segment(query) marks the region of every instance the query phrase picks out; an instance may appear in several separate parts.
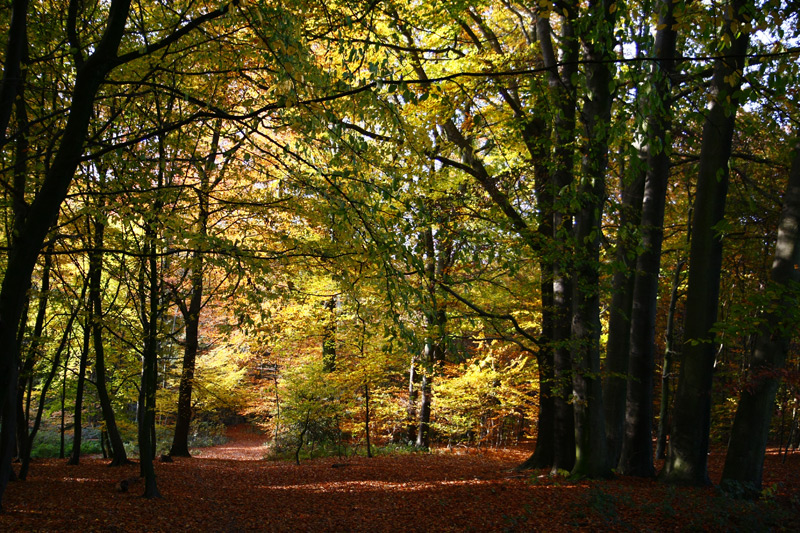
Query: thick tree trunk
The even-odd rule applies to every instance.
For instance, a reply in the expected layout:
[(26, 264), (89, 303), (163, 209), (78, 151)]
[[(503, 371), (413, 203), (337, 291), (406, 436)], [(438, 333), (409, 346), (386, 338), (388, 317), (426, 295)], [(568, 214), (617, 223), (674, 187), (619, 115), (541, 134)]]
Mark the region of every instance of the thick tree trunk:
[(674, 70), (677, 35), (674, 11), (676, 3), (669, 0), (662, 0), (659, 22), (655, 46), (656, 60), (650, 78), (651, 90), (644, 93), (650, 100), (645, 107), (650, 110), (645, 134), (646, 174), (641, 220), (642, 251), (637, 260), (632, 305), (629, 366), (628, 371), (624, 438), (618, 465), (618, 473), (651, 478), (655, 473), (652, 444), (653, 386), (655, 362), (655, 331), (665, 204), (670, 167), (668, 131), (671, 125), (671, 76)]
[(795, 142), (793, 160), (779, 224), (775, 255), (771, 270), (771, 283), (776, 295), (761, 317), (761, 331), (757, 338), (752, 357), (749, 382), (742, 391), (735, 416), (722, 477), (722, 487), (732, 491), (744, 491), (746, 496), (757, 497), (761, 493), (763, 465), (771, 420), (775, 407), (775, 398), (779, 382), (779, 371), (783, 368), (793, 332), (790, 318), (798, 303), (797, 284), (800, 279), (798, 267), (800, 263), (800, 139)]
[(552, 247), (548, 252), (554, 259), (550, 264), (551, 272), (547, 275), (543, 273), (544, 280), (551, 279), (552, 288), (546, 292), (552, 293), (552, 323), (551, 338), (553, 347), (552, 364), (553, 456), (552, 473), (572, 470), (575, 460), (574, 408), (568, 400), (571, 388), (572, 362), (569, 346), (572, 299), (572, 281), (568, 275), (569, 247), (566, 241), (572, 230), (572, 215), (568, 207), (569, 202), (559, 194), (563, 191), (568, 190), (574, 179), (574, 154), (571, 148), (574, 139), (576, 119), (576, 90), (573, 84), (573, 77), (577, 74), (578, 42), (574, 32), (574, 23), (577, 17), (577, 1), (564, 2), (563, 10), (565, 14), (558, 37), (559, 48), (556, 56), (548, 13), (538, 17), (536, 27), (544, 64), (548, 70), (549, 99), (552, 107), (557, 110), (553, 124), (554, 142), (552, 181), (553, 192), (552, 207)]
[(570, 337), (571, 295), (571, 281), (567, 279), (565, 270), (557, 264), (554, 268), (554, 317), (555, 325), (553, 331), (554, 352), (553, 375), (553, 386), (552, 390), (554, 414), (554, 458), (551, 473), (556, 474), (560, 471), (571, 471), (574, 466), (576, 457), (575, 434), (575, 421), (573, 404), (569, 400), (571, 387), (572, 363), (571, 352), (568, 344)]
[(722, 256), (722, 242), (717, 227), (724, 217), (729, 175), (728, 161), (730, 156), (738, 101), (736, 96), (744, 66), (749, 37), (744, 16), (748, 17), (748, 1), (735, 0), (728, 13), (725, 31), (730, 39), (731, 47), (725, 49), (725, 57), (716, 60), (712, 84), (713, 98), (707, 110), (703, 133), (693, 222), (685, 321), (685, 333), (667, 457), (661, 476), (666, 482), (678, 484), (705, 485), (710, 483), (707, 470), (710, 422), (712, 379), (715, 355), (714, 333), (710, 330), (716, 321)]
[[(49, 229), (56, 222), (61, 204), (65, 198), (80, 160), (97, 92), (106, 75), (113, 67), (119, 45), (122, 38), (130, 6), (130, 0), (111, 0), (106, 28), (101, 40), (86, 61), (77, 68), (77, 73), (72, 91), (68, 117), (58, 148), (41, 186), (30, 206), (18, 239), (10, 250), (0, 293), (0, 402), (0, 411), (4, 412), (7, 400), (14, 406), (16, 393), (16, 369), (19, 353), (16, 337), (26, 293), (30, 287), (32, 274), (39, 252)], [(10, 471), (11, 456), (3, 455), (0, 459), (0, 503), (5, 490), (7, 479), (2, 473)]]
[(576, 462), (571, 472), (576, 477), (607, 477), (612, 473), (607, 454), (602, 387), (600, 376), (600, 345), (599, 256), (602, 212), (605, 201), (605, 175), (608, 159), (608, 142), (612, 97), (610, 84), (613, 80), (611, 65), (607, 60), (612, 56), (614, 16), (610, 0), (602, 0), (589, 2), (590, 18), (601, 26), (595, 36), (583, 35), (583, 42), (587, 61), (586, 72), (587, 96), (584, 102), (582, 113), (586, 142), (582, 161), (583, 175), (578, 188), (578, 209), (574, 231), (576, 247), (575, 258), (576, 281), (573, 286), (572, 338), (573, 352), (573, 389), (575, 420)]
[(636, 248), (628, 229), (639, 225), (641, 217), (642, 191), (644, 183), (643, 169), (634, 169), (633, 180), (623, 189), (620, 222), (621, 231), (617, 238), (615, 262), (620, 270), (614, 273), (611, 305), (609, 310), (608, 327), (608, 338), (606, 346), (606, 359), (604, 371), (603, 386), (605, 405), (605, 422), (609, 459), (612, 464), (617, 464), (621, 452), (624, 429), (628, 364), (630, 344), (630, 329), (634, 282), (634, 263), (628, 257)]
[[(537, 361), (539, 381), (539, 409), (537, 421), (537, 437), (536, 444), (533, 454), (522, 463), (515, 468), (517, 470), (549, 468), (554, 464), (555, 450), (555, 417), (554, 400), (552, 392), (553, 374), (552, 347), (542, 348), (542, 352), (537, 357)], [(547, 285), (552, 287), (551, 283)]]

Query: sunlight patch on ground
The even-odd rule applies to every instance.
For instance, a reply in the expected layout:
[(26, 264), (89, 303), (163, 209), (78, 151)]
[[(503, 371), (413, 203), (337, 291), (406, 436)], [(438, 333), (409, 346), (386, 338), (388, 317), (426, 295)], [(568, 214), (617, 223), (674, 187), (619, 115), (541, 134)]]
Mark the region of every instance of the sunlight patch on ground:
[(446, 486), (475, 486), (497, 484), (496, 480), (455, 480), (451, 481), (423, 482), (394, 482), (372, 481), (350, 481), (326, 483), (308, 484), (280, 485), (276, 486), (260, 485), (253, 488), (265, 490), (295, 491), (296, 490), (316, 492), (353, 492), (365, 489), (398, 492), (410, 492), (425, 491)]

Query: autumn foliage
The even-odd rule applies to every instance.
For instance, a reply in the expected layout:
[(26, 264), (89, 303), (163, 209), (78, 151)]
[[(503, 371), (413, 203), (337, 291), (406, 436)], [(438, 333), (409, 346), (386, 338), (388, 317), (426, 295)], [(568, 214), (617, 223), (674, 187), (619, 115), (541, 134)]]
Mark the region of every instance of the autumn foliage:
[[(111, 469), (99, 458), (86, 459), (80, 467), (70, 467), (58, 460), (38, 460), (28, 482), (13, 484), (6, 497), (6, 512), (0, 516), (0, 531), (378, 531), (600, 531), (757, 531), (794, 529), (800, 509), (799, 453), (792, 453), (784, 460), (773, 451), (767, 457), (765, 484), (769, 491), (760, 502), (734, 501), (713, 488), (674, 489), (652, 480), (624, 477), (601, 481), (572, 481), (538, 471), (519, 473), (513, 470), (530, 452), (528, 447), (479, 449), (459, 447), (405, 455), (313, 459), (300, 464), (265, 460), (264, 436), (242, 426), (229, 432), (230, 442), (219, 447), (197, 450), (195, 458), (155, 464), (162, 500), (141, 499), (141, 483), (122, 494), (114, 489), (120, 479), (137, 475), (138, 465)], [(710, 458), (713, 475), (719, 477), (722, 456), (716, 452)]]

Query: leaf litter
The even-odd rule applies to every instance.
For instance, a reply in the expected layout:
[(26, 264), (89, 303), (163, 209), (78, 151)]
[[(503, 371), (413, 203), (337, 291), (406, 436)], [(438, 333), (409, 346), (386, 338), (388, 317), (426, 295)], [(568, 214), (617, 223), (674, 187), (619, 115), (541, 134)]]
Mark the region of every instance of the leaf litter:
[[(443, 449), (425, 453), (364, 457), (311, 459), (298, 464), (265, 460), (267, 437), (239, 427), (229, 429), (229, 442), (218, 447), (194, 450), (194, 458), (175, 458), (173, 462), (156, 462), (157, 483), (163, 499), (142, 499), (143, 483), (133, 483), (127, 493), (115, 490), (120, 480), (138, 476), (138, 464), (112, 468), (100, 457), (83, 458), (79, 466), (68, 466), (63, 459), (35, 460), (27, 481), (10, 483), (0, 518), (0, 531), (102, 531), (106, 532), (241, 531), (402, 531), (406, 532), (463, 531), (797, 531), (800, 514), (800, 453), (790, 453), (785, 461), (774, 450), (767, 455), (764, 472), (765, 497), (757, 502), (730, 499), (715, 488), (669, 487), (652, 480), (625, 477), (596, 481), (551, 477), (544, 471), (516, 472), (512, 469), (531, 453), (530, 447), (499, 449)], [(713, 481), (718, 482), (725, 450), (716, 450), (710, 455), (709, 466)]]

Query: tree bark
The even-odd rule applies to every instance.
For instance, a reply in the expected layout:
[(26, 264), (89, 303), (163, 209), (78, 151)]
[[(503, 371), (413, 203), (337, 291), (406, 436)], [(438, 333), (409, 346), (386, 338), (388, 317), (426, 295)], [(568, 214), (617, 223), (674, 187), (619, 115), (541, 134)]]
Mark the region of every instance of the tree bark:
[[(179, 301), (185, 324), (185, 343), (177, 411), (177, 418), (170, 455), (175, 456), (190, 457), (188, 438), (192, 415), (191, 400), (194, 382), (196, 359), (199, 347), (199, 335), (200, 315), (203, 305), (204, 275), (203, 276), (204, 262), (202, 243), (200, 248), (194, 251), (191, 266), (191, 294), (188, 306)], [(208, 232), (209, 206), (209, 196), (211, 189), (210, 173), (214, 166), (219, 146), (221, 123), (217, 122), (213, 132), (210, 151), (202, 167), (198, 169), (200, 180), (200, 188), (198, 192), (198, 205), (197, 230), (201, 243), (206, 239)]]
[(671, 400), (670, 389), (670, 382), (672, 375), (675, 350), (675, 320), (681, 275), (685, 262), (682, 258), (676, 265), (671, 288), (665, 335), (666, 339), (666, 346), (663, 361), (661, 377), (661, 385), (657, 437), (657, 443), (655, 455), (657, 459), (665, 459), (667, 439), (669, 425), (668, 421), (670, 412), (669, 405)]
[(629, 365), (628, 370), (624, 436), (618, 467), (619, 474), (646, 477), (655, 476), (652, 445), (653, 385), (655, 362), (655, 332), (665, 204), (670, 169), (669, 142), (667, 133), (671, 125), (671, 80), (674, 70), (677, 37), (675, 13), (676, 3), (670, 0), (662, 0), (655, 47), (656, 61), (653, 66), (650, 82), (652, 89), (644, 94), (652, 100), (645, 106), (650, 110), (645, 134), (646, 174), (641, 220), (642, 252), (637, 259), (632, 304)]
[(14, 101), (19, 92), (21, 85), (24, 84), (22, 66), (23, 61), (27, 53), (27, 18), (28, 0), (12, 0), (12, 11), (5, 54), (3, 77), (0, 86), (0, 150), (5, 145), (7, 137), (7, 129), (15, 106)]
[(736, 112), (739, 104), (736, 93), (740, 85), (749, 38), (745, 17), (752, 8), (746, 0), (735, 0), (726, 16), (725, 30), (732, 46), (725, 50), (725, 56), (716, 60), (712, 85), (713, 98), (707, 110), (703, 131), (690, 251), (690, 259), (685, 321), (685, 333), (678, 384), (675, 399), (667, 458), (661, 476), (665, 482), (676, 484), (703, 485), (710, 484), (707, 469), (709, 440), (712, 381), (715, 353), (714, 334), (711, 330), (716, 321), (722, 256), (722, 243), (720, 233), (715, 229), (724, 217), (729, 175), (728, 161), (730, 157)]
[(767, 308), (761, 313), (760, 330), (752, 355), (749, 381), (742, 391), (736, 412), (722, 476), (722, 487), (733, 492), (743, 491), (745, 496), (758, 497), (761, 491), (763, 466), (770, 425), (775, 406), (775, 398), (780, 379), (780, 371), (784, 365), (794, 331), (790, 318), (798, 303), (797, 284), (800, 279), (798, 267), (800, 263), (800, 140), (796, 140), (788, 184), (783, 200), (783, 206), (778, 228), (777, 244), (771, 271), (771, 288), (775, 294)]
[(120, 466), (128, 463), (126, 451), (116, 423), (116, 419), (107, 387), (106, 376), (105, 355), (102, 332), (103, 326), (103, 314), (101, 288), (101, 282), (103, 266), (103, 254), (105, 223), (102, 218), (103, 214), (97, 214), (94, 220), (94, 245), (89, 260), (89, 297), (91, 308), (91, 322), (95, 359), (96, 387), (107, 434), (111, 445), (112, 457), (111, 466)]
[(605, 405), (605, 421), (608, 452), (611, 464), (617, 464), (621, 452), (624, 430), (628, 364), (630, 349), (630, 330), (634, 283), (634, 263), (628, 256), (636, 250), (628, 229), (640, 225), (644, 178), (642, 170), (634, 169), (633, 179), (623, 188), (620, 221), (620, 231), (617, 237), (615, 260), (618, 270), (614, 273), (612, 294), (608, 322), (608, 338), (606, 346), (606, 361), (604, 371), (603, 386)]
[[(85, 387), (85, 377), (88, 360), (88, 355), (90, 344), (91, 311), (83, 325), (83, 340), (79, 364), (78, 377), (74, 409), (72, 450), (68, 463), (70, 465), (78, 465), (80, 461), (82, 437), (82, 421), (83, 399)], [(90, 282), (86, 279), (86, 283)]]
[(610, 0), (589, 2), (590, 19), (601, 27), (588, 33), (585, 29), (582, 38), (587, 61), (586, 72), (587, 95), (584, 101), (582, 113), (586, 143), (582, 160), (583, 175), (578, 187), (578, 208), (574, 227), (576, 280), (573, 286), (573, 301), (572, 324), (573, 391), (575, 419), (576, 462), (570, 474), (576, 477), (604, 478), (611, 474), (611, 466), (608, 461), (600, 366), (600, 342), (599, 259), (602, 209), (605, 202), (605, 175), (608, 159), (608, 144), (612, 95), (609, 85), (614, 80), (608, 58), (612, 58), (614, 16)]
[[(17, 366), (19, 348), (16, 338), (26, 294), (31, 285), (31, 277), (36, 261), (49, 228), (56, 222), (61, 204), (65, 198), (80, 160), (97, 92), (108, 72), (113, 68), (118, 48), (122, 38), (130, 6), (130, 0), (111, 0), (106, 28), (100, 41), (86, 61), (78, 67), (70, 101), (69, 114), (58, 148), (41, 186), (30, 206), (18, 239), (9, 251), (5, 273), (0, 291), (0, 370), (0, 411), (5, 412), (6, 402), (15, 405)], [(11, 456), (4, 454), (0, 459), (0, 503), (8, 480), (2, 473), (10, 471)]]

